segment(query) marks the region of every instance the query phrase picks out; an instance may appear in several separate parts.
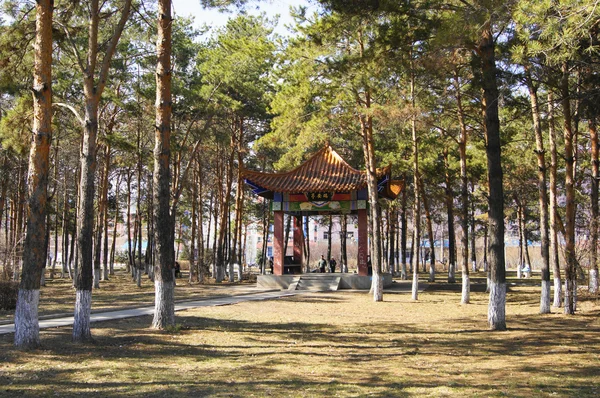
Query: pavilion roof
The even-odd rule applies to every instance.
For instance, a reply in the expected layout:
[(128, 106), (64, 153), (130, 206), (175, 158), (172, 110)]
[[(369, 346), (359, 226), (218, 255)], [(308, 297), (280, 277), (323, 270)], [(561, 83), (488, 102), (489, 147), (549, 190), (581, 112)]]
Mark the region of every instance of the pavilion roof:
[[(366, 173), (353, 168), (338, 154), (328, 145), (316, 153), (301, 165), (291, 171), (279, 173), (267, 173), (242, 169), (242, 177), (251, 185), (262, 188), (266, 191), (286, 193), (319, 192), (348, 192), (361, 190), (367, 186)], [(377, 169), (377, 179), (390, 175), (391, 165), (381, 169)]]

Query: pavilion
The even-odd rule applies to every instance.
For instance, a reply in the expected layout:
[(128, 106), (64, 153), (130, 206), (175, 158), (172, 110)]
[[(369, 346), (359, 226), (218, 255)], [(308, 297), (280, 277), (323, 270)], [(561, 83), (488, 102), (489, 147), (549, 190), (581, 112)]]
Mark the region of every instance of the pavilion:
[[(366, 172), (357, 170), (352, 167), (327, 144), (298, 167), (288, 172), (276, 173), (268, 173), (242, 169), (242, 176), (246, 184), (250, 186), (255, 194), (271, 200), (274, 214), (273, 259), (275, 276), (283, 276), (289, 274), (298, 274), (302, 272), (304, 236), (302, 225), (303, 216), (320, 215), (356, 214), (358, 218), (358, 275), (369, 280), (367, 260), (368, 254), (368, 230), (367, 213), (368, 201)], [(391, 179), (391, 165), (377, 170), (379, 198), (395, 199), (404, 187), (404, 181)], [(293, 216), (293, 255), (291, 261), (285, 261), (284, 228), (284, 213)]]

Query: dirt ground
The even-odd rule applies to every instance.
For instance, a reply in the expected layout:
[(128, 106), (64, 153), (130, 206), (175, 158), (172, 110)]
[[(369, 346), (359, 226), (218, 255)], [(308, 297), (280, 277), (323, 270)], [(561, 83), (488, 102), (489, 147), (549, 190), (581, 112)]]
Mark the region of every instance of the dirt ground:
[(471, 305), (460, 305), (460, 284), (433, 283), (413, 302), (404, 282), (397, 281), (394, 288), (384, 294), (384, 302), (375, 303), (367, 292), (339, 292), (313, 293), (275, 300), (189, 310), (177, 313), (177, 326), (169, 331), (150, 330), (150, 316), (93, 324), (94, 344), (73, 344), (70, 340), (70, 328), (42, 330), (43, 348), (22, 353), (12, 347), (12, 335), (0, 336), (0, 397), (56, 396), (161, 397), (181, 396), (240, 397), (528, 397), (600, 397), (600, 304), (597, 297), (590, 297), (581, 292), (577, 315), (568, 317), (553, 307), (553, 314), (540, 316), (538, 280), (510, 280), (507, 307), (507, 332), (487, 331), (487, 297), (481, 276), (474, 278)]

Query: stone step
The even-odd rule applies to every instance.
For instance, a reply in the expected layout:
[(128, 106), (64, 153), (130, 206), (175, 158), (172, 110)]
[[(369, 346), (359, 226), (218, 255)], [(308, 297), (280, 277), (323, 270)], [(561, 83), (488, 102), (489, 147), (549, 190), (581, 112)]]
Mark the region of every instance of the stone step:
[(327, 291), (334, 291), (338, 290), (341, 279), (341, 276), (315, 277), (308, 277), (302, 276), (296, 284), (295, 289), (296, 290)]

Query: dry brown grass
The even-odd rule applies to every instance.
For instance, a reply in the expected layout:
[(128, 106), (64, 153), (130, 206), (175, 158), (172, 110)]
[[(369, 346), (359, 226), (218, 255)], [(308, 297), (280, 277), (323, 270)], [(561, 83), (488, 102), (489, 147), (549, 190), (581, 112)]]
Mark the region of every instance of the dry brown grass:
[(599, 367), (600, 363), (600, 308), (596, 298), (582, 297), (578, 314), (570, 318), (557, 312), (543, 317), (539, 313), (537, 281), (530, 280), (509, 290), (507, 309), (508, 332), (490, 332), (486, 330), (487, 296), (480, 285), (473, 285), (472, 304), (460, 306), (459, 285), (433, 284), (413, 303), (409, 293), (397, 289), (384, 295), (384, 302), (375, 304), (367, 293), (353, 292), (311, 293), (290, 298), (178, 312), (176, 329), (164, 332), (149, 329), (150, 317), (93, 324), (96, 344), (77, 345), (70, 342), (70, 328), (60, 328), (42, 332), (43, 349), (23, 353), (12, 348), (10, 336), (0, 337), (0, 396), (73, 396), (77, 395), (158, 397), (183, 396), (249, 397), (277, 396), (308, 397), (472, 397), (595, 397), (600, 395)]
[[(147, 276), (143, 277), (142, 286), (138, 287), (128, 274), (123, 271), (117, 271), (115, 275), (111, 276), (108, 281), (100, 281), (100, 289), (93, 290), (93, 298), (92, 311), (96, 312), (144, 306), (152, 306), (154, 302), (154, 285)], [(46, 286), (41, 288), (39, 311), (40, 317), (55, 315), (72, 315), (74, 309), (75, 295), (75, 290), (72, 286), (72, 280), (56, 278), (46, 280)], [(208, 279), (206, 284), (189, 284), (186, 277), (177, 279), (176, 300), (188, 300), (206, 297), (211, 297), (232, 294), (227, 288), (231, 285), (227, 282), (216, 284)], [(15, 311), (0, 310), (0, 323), (11, 322)], [(247, 281), (233, 284), (238, 286), (242, 284), (248, 286), (255, 286)]]

